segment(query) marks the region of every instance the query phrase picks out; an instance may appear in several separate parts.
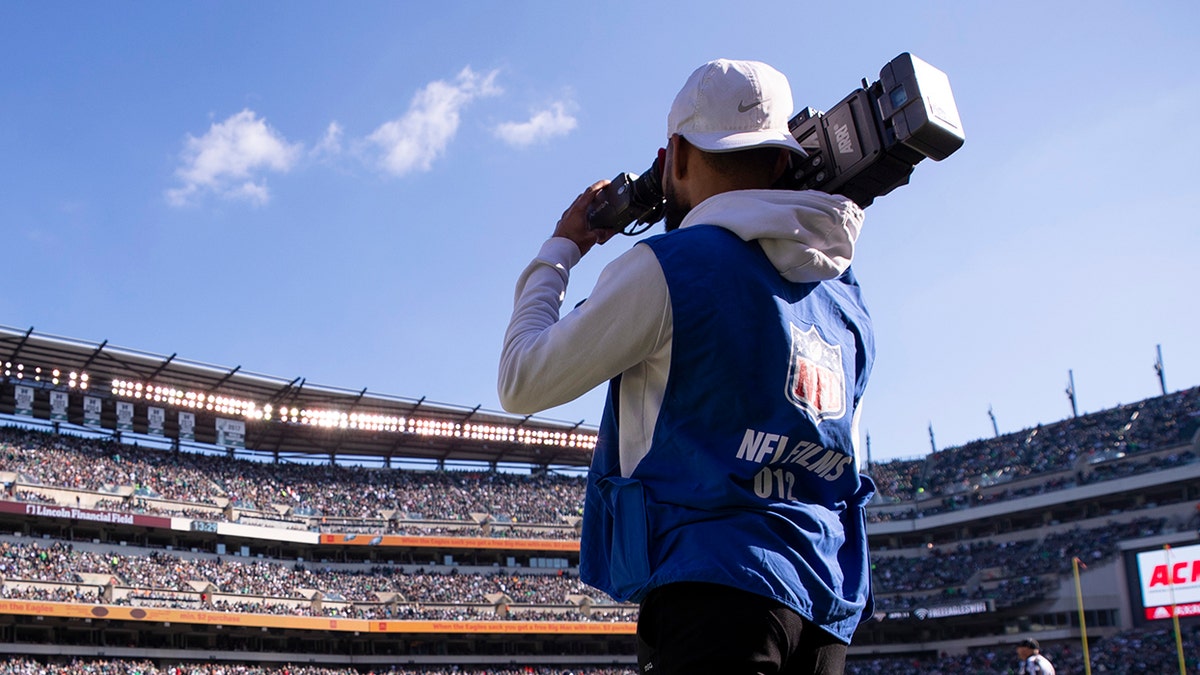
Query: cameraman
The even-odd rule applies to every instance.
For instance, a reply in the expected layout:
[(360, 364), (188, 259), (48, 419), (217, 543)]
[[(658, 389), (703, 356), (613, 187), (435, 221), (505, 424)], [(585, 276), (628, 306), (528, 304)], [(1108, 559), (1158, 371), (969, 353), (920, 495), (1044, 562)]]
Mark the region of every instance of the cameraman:
[(604, 244), (614, 233), (587, 229), (586, 208), (608, 181), (596, 182), (576, 198), (518, 281), (513, 315), (505, 337), (499, 376), (500, 401), (509, 412), (531, 414), (570, 401), (603, 382), (611, 381), (586, 492), (581, 558), (581, 578), (620, 601), (639, 601), (638, 658), (643, 674), (842, 673), (851, 634), (871, 609), (864, 512), (875, 486), (857, 471), (857, 411), (874, 356), (871, 324), (849, 267), (863, 215), (853, 201), (819, 192), (771, 189), (799, 147), (787, 128), (793, 100), (786, 77), (763, 62), (717, 60), (697, 68), (677, 96), (667, 117), (668, 145), (660, 153), (667, 233), (639, 242), (604, 269), (588, 301), (558, 318), (570, 270), (596, 244)]

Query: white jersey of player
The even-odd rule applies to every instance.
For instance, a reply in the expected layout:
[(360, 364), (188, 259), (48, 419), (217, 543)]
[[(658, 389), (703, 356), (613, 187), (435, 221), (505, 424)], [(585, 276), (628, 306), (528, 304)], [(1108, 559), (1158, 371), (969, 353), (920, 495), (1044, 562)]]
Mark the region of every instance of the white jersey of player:
[(1055, 669), (1049, 660), (1039, 654), (1034, 654), (1024, 660), (1019, 671), (1019, 675), (1056, 675)]

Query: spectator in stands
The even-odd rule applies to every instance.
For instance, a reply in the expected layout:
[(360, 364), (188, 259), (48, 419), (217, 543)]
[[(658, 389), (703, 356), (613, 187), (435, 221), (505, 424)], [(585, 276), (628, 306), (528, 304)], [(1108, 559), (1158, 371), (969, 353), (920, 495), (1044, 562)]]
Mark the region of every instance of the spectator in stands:
[(588, 301), (558, 321), (569, 270), (593, 247), (614, 233), (590, 228), (585, 214), (606, 183), (598, 181), (577, 197), (521, 277), (499, 369), (501, 401), (510, 412), (533, 413), (564, 403), (612, 379), (585, 501), (581, 575), (616, 598), (641, 601), (639, 658), (644, 672), (662, 673), (803, 672), (842, 672), (847, 646), (867, 606), (869, 593), (864, 508), (875, 488), (857, 473), (857, 408), (875, 354), (870, 322), (849, 266), (863, 213), (851, 200), (814, 191), (770, 190), (794, 153), (804, 153), (787, 128), (793, 97), (783, 74), (761, 62), (717, 60), (696, 69), (676, 98), (668, 117), (667, 149), (660, 151), (667, 234), (640, 242), (606, 268)]

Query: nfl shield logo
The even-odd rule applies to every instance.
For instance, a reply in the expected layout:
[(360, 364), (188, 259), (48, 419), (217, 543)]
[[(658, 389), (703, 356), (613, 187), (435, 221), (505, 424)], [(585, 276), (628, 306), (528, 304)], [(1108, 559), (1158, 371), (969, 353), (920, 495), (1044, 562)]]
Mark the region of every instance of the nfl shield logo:
[(813, 325), (806, 332), (791, 323), (791, 351), (787, 394), (790, 401), (817, 424), (826, 419), (833, 420), (844, 416), (846, 409), (846, 388), (840, 346), (830, 344), (824, 340)]

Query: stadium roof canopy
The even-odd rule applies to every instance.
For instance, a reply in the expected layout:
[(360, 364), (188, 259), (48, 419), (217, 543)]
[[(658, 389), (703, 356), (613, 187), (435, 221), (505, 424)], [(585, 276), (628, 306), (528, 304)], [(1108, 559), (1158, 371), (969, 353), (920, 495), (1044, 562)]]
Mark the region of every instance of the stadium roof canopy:
[(175, 354), (161, 355), (127, 348), (0, 326), (0, 413), (118, 433), (144, 435), (179, 443), (225, 447), (229, 453), (292, 461), (305, 461), (358, 458), (388, 462), (409, 460), (476, 461), (554, 466), (580, 466), (588, 464), (596, 435), (595, 429), (575, 424), (376, 393), (313, 384), (300, 377), (288, 379), (188, 360)]

